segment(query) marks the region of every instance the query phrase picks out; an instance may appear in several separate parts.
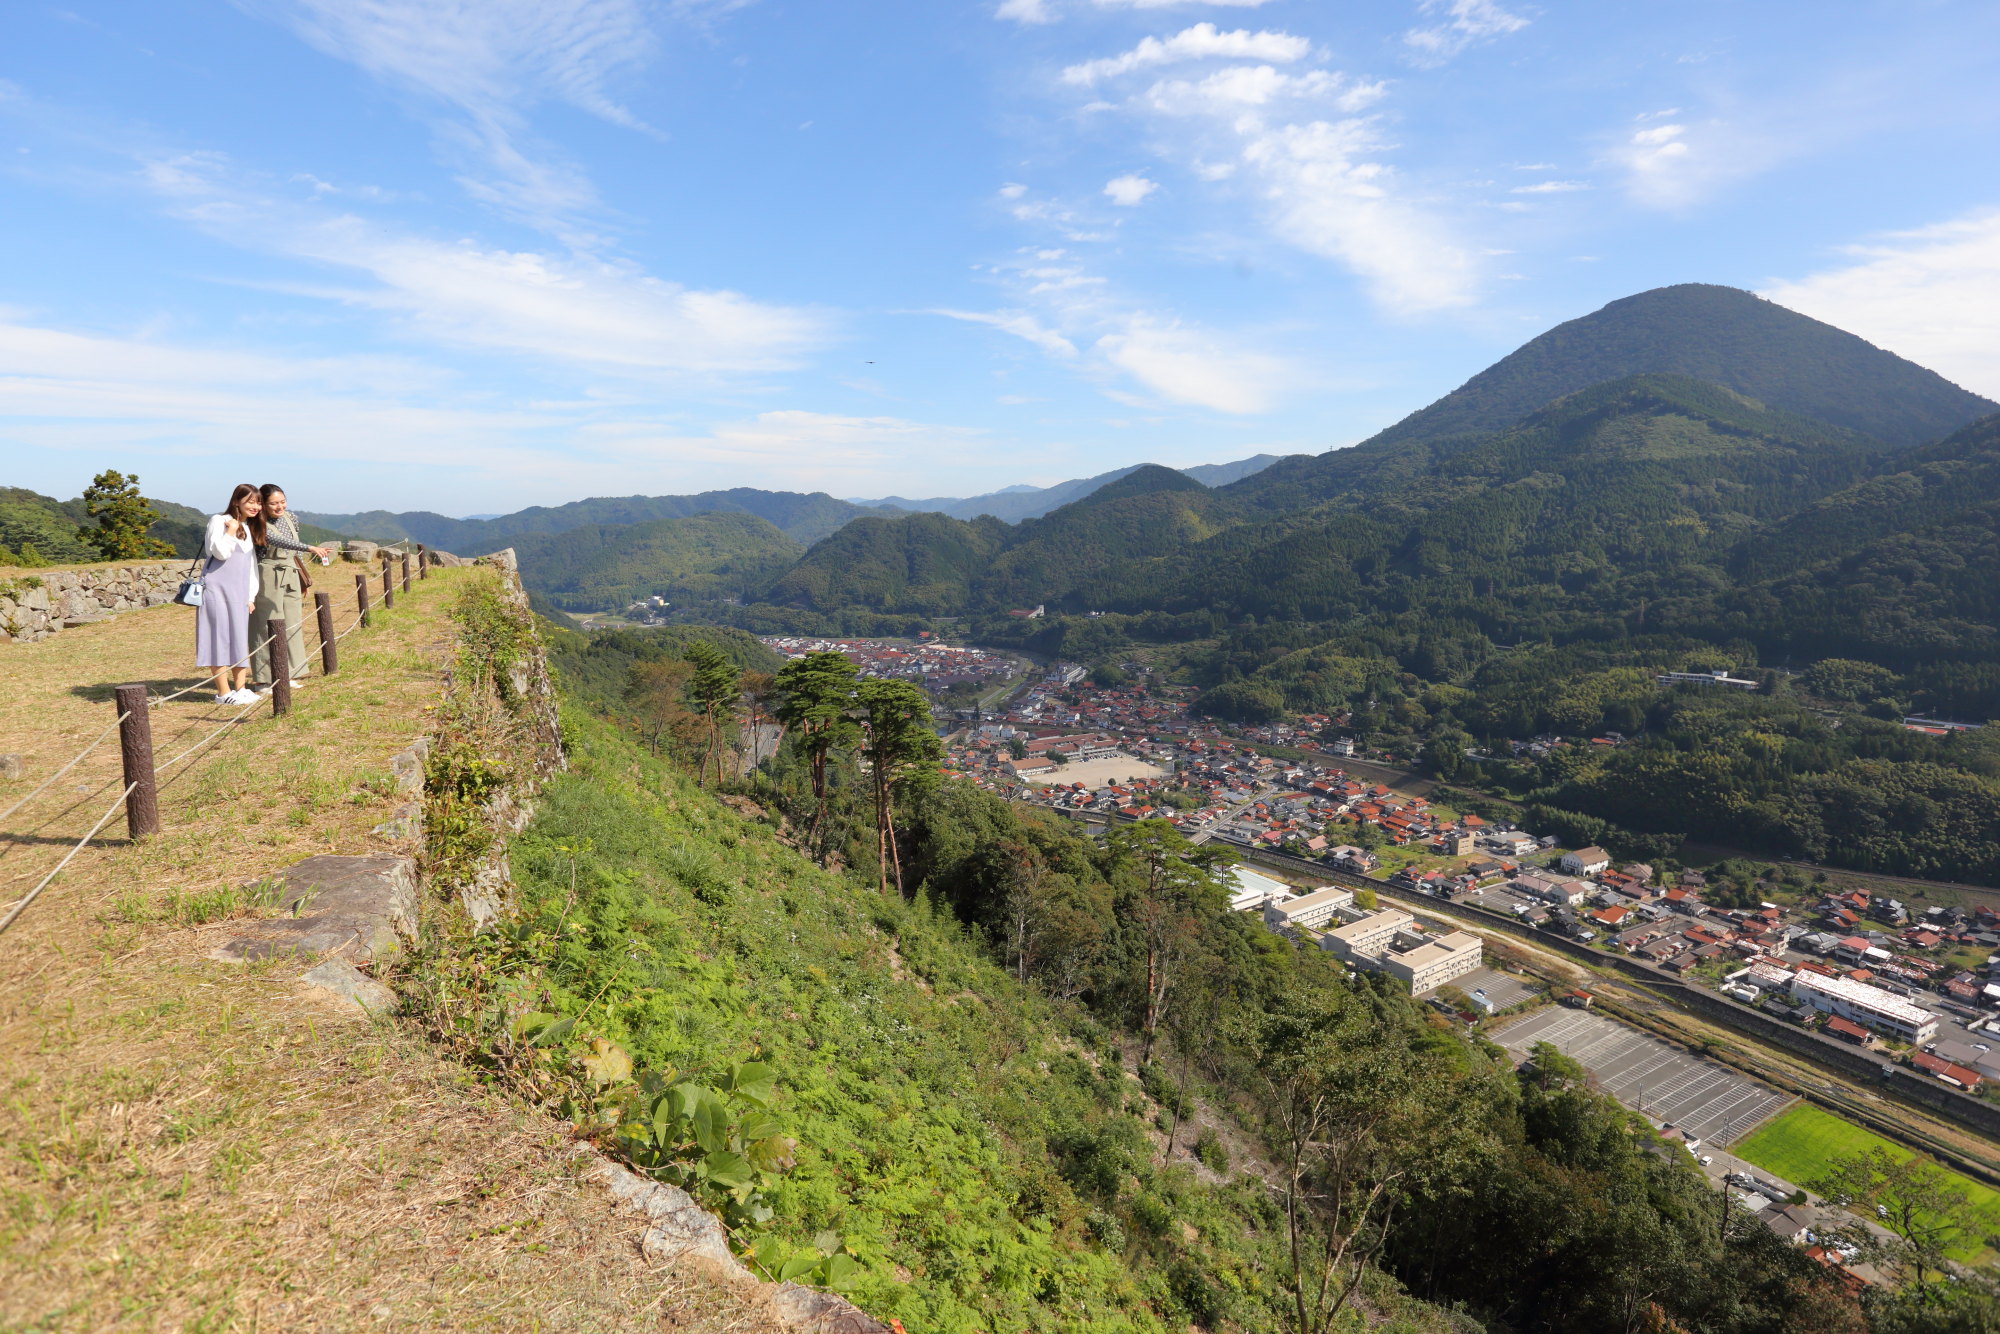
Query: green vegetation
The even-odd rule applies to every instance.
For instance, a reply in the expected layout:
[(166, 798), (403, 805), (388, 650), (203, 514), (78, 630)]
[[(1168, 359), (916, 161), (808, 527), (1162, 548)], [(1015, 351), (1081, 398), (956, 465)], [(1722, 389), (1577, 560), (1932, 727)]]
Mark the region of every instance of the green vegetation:
[(655, 595), (671, 601), (736, 598), (761, 588), (796, 561), (804, 549), (765, 519), (742, 513), (713, 513), (621, 525), (587, 525), (552, 534), (530, 534), (511, 539), (525, 579), (553, 606), (570, 611), (615, 611)]
[(149, 499), (138, 491), (139, 478), (108, 470), (98, 475), (82, 497), (65, 503), (23, 488), (0, 487), (0, 565), (38, 566), (113, 560), (144, 560), (198, 554), (207, 517), (187, 507)]
[[(1758, 1127), (1729, 1152), (1794, 1183), (1813, 1186), (1834, 1171), (1838, 1163), (1880, 1153), (1901, 1164), (1917, 1157), (1910, 1150), (1814, 1106), (1802, 1103)], [(1947, 1254), (1962, 1262), (1971, 1262), (1989, 1254), (1984, 1237), (2000, 1234), (2000, 1192), (1956, 1173), (1945, 1173), (1952, 1187), (1963, 1193), (1976, 1224), (1948, 1247)]]

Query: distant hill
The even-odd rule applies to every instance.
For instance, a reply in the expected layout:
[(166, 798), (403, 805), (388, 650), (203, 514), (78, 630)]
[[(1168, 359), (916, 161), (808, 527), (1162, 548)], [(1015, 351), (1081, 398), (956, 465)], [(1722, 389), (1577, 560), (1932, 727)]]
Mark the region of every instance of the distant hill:
[(1779, 410), (1857, 432), (1892, 448), (1932, 441), (2000, 407), (1934, 373), (1853, 335), (1735, 288), (1686, 283), (1637, 294), (1550, 329), (1446, 396), (1354, 447), (1314, 456), (1292, 456), (1226, 489), (1244, 502), (1268, 510), (1299, 508), (1348, 490), (1390, 490), (1421, 472), (1430, 462), (1512, 425), (1550, 402), (1591, 386), (1641, 374), (1675, 374), (1725, 387)]
[(772, 492), (747, 487), (689, 495), (592, 498), (555, 507), (536, 507), (485, 519), (455, 519), (429, 512), (393, 513), (379, 510), (355, 514), (302, 513), (301, 517), (327, 528), (374, 541), (416, 541), (461, 555), (480, 555), (511, 544), (525, 534), (564, 532), (586, 526), (642, 523), (706, 513), (738, 513), (755, 515), (783, 531), (792, 540), (808, 546), (870, 510), (821, 493)]
[[(81, 538), (78, 530), (96, 527), (80, 496), (64, 502), (25, 488), (0, 487), (0, 547), (14, 553), (30, 546), (41, 560), (50, 563), (76, 563), (100, 559), (98, 551)], [(149, 535), (168, 544), (179, 557), (192, 559), (201, 549), (209, 516), (192, 507), (147, 497), (159, 517), (149, 530)], [(303, 523), (300, 534), (309, 542), (333, 541), (340, 535)]]
[(973, 582), (1002, 550), (1008, 526), (989, 516), (967, 521), (936, 513), (921, 512), (893, 517), (860, 518), (813, 547), (799, 563), (770, 586), (763, 599), (774, 604), (826, 611), (857, 608), (875, 612), (944, 615), (960, 613), (971, 601)]
[[(1134, 465), (1090, 477), (1042, 487), (1019, 485), (969, 498), (935, 497), (923, 500), (898, 497), (853, 501), (859, 505), (885, 507), (914, 512), (936, 512), (967, 520), (986, 514), (1012, 523), (1039, 517), (1065, 504), (1084, 497), (1146, 465)], [(1176, 470), (1207, 487), (1218, 487), (1251, 475), (1280, 460), (1280, 455), (1261, 454), (1229, 463), (1193, 466)]]
[(759, 591), (804, 554), (804, 548), (767, 520), (745, 513), (714, 512), (633, 524), (593, 524), (556, 533), (532, 533), (512, 539), (525, 583), (546, 604), (569, 612), (614, 611), (655, 595), (670, 601), (736, 598)]

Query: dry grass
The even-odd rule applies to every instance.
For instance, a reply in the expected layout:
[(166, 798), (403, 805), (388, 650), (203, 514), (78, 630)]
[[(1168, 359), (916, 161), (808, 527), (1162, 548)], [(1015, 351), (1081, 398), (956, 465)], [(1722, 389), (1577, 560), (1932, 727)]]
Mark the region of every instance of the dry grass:
[[(261, 708), (162, 793), (163, 836), (136, 847), (117, 837), (81, 856), (0, 942), (0, 1329), (768, 1329), (757, 1309), (698, 1281), (654, 1270), (638, 1256), (636, 1223), (575, 1178), (571, 1144), (561, 1123), (483, 1088), (409, 1032), (297, 984), (298, 965), (243, 968), (206, 961), (205, 950), (229, 934), (226, 917), (260, 910), (238, 887), (308, 854), (381, 849), (370, 829), (396, 805), (386, 760), (421, 732), (449, 641), (441, 611), (452, 587), (485, 571), (439, 571), (374, 628), (343, 641), (343, 672), (299, 692), (293, 716), (275, 721)], [(187, 681), (188, 619), (183, 608), (159, 608), (0, 650), (0, 749), (28, 756), (28, 781), (0, 789), (0, 810), (109, 720), (112, 676), (172, 688)], [(112, 748), (11, 820), (0, 848), (0, 903), (14, 899), (109, 802), (118, 762)], [(162, 756), (177, 730), (199, 736), (223, 716), (192, 698), (155, 711)]]

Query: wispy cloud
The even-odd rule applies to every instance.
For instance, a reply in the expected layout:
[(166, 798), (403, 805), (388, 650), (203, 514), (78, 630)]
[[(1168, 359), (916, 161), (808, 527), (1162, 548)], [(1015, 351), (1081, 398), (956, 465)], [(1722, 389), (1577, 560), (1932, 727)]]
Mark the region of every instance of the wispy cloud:
[(1491, 0), (1423, 0), (1421, 10), (1425, 15), (1439, 17), (1439, 21), (1407, 30), (1403, 35), (1407, 58), (1413, 63), (1427, 68), (1442, 65), (1471, 47), (1519, 31), (1529, 25), (1529, 20), (1502, 8)]
[[(1195, 8), (1219, 8), (1252, 9), (1259, 8), (1272, 0), (1091, 0), (1095, 8), (1149, 11)], [(1059, 19), (1058, 0), (1002, 0), (995, 11), (995, 17), (1026, 24), (1050, 24)]]
[(1146, 37), (1129, 50), (1114, 56), (1073, 64), (1062, 71), (1063, 82), (1084, 87), (1142, 69), (1186, 61), (1219, 58), (1285, 63), (1298, 61), (1310, 53), (1311, 45), (1307, 39), (1278, 31), (1219, 30), (1214, 24), (1203, 22), (1165, 38)]
[(1846, 329), (1935, 370), (1967, 388), (2000, 400), (2000, 208), (1989, 208), (1931, 226), (1888, 234), (1844, 249), (1845, 262), (1798, 279), (1771, 282), (1762, 293), (1779, 304)]
[(631, 129), (647, 128), (615, 97), (614, 88), (654, 56), (659, 43), (640, 0), (260, 0), (244, 0), (253, 10), (274, 13), (319, 50), (359, 68), (429, 106), (440, 141), (464, 172), (460, 180), (473, 195), (532, 225), (573, 231), (598, 202), (595, 189), (583, 170), (532, 138), (526, 116), (538, 103), (560, 102)]
[(1076, 345), (1060, 333), (1045, 326), (1031, 314), (1019, 311), (977, 312), (949, 309), (937, 309), (930, 313), (961, 321), (986, 325), (1029, 342), (1049, 354), (1071, 360), (1079, 355)]
[(818, 313), (764, 303), (727, 290), (695, 290), (652, 276), (633, 263), (583, 254), (507, 250), (401, 232), (359, 216), (277, 198), (234, 176), (226, 160), (213, 154), (150, 162), (143, 178), (172, 213), (233, 244), (326, 266), (351, 280), (330, 285), (295, 284), (291, 290), (390, 315), (410, 334), (434, 342), (520, 354), (540, 361), (648, 376), (725, 375), (773, 371), (794, 365), (804, 351), (826, 339), (827, 319)]
[(1509, 192), (1515, 194), (1553, 194), (1585, 191), (1591, 188), (1587, 183), (1573, 180), (1549, 180), (1528, 185), (1512, 187)]

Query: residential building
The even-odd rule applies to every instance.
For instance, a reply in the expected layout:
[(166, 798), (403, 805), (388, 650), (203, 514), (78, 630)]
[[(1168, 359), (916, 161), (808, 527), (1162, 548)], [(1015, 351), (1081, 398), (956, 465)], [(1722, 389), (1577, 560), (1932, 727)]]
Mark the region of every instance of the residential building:
[(1881, 988), (1847, 978), (1830, 976), (1801, 970), (1790, 978), (1793, 999), (1918, 1046), (1935, 1039), (1938, 1017), (1919, 1006)]

